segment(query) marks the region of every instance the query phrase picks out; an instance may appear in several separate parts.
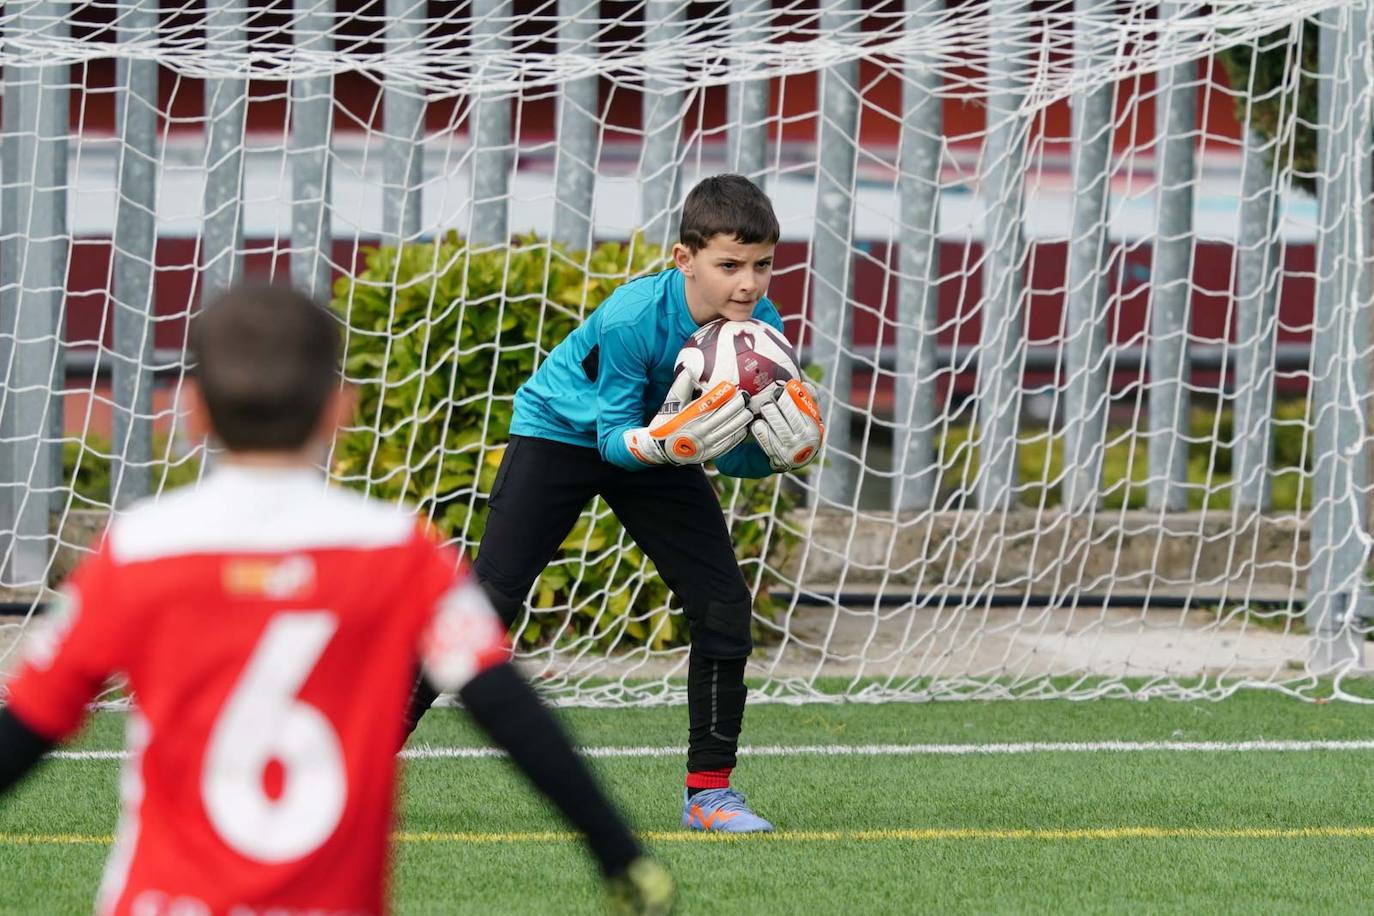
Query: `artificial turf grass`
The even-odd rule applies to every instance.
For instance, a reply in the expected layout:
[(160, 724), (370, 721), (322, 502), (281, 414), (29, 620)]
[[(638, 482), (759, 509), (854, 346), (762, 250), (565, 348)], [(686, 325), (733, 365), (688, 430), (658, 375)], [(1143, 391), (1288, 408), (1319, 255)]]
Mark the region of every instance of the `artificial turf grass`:
[[(651, 841), (683, 886), (684, 913), (907, 912), (941, 910), (1045, 912), (1120, 910), (1215, 912), (1366, 909), (1365, 874), (1374, 839), (1120, 839), (1105, 840), (983, 839), (699, 842)], [(760, 758), (742, 760), (737, 781), (760, 811), (786, 830), (907, 828), (1278, 827), (1374, 825), (1374, 801), (1368, 800), (1374, 756), (1366, 751), (1244, 753), (1045, 753), (970, 757)], [(1360, 739), (1374, 735), (1369, 710), (1342, 704), (1314, 705), (1265, 694), (1246, 694), (1218, 704), (1018, 702), (867, 706), (752, 707), (746, 725), (750, 744), (1108, 740)], [(578, 844), (562, 840), (500, 843), (406, 842), (399, 846), (395, 895), (400, 913), (596, 912), (598, 884)], [(485, 760), (410, 760), (402, 802), (404, 831), (433, 833), (562, 831), (552, 812), (526, 791), (505, 761)], [(105, 761), (53, 761), (0, 807), (0, 834), (46, 833), (108, 834), (113, 827), (116, 765)], [(98, 878), (103, 846), (0, 847), (0, 912), (87, 912)], [(640, 829), (673, 830), (680, 815), (681, 760), (672, 757), (599, 759), (592, 762)], [(586, 745), (679, 745), (686, 711), (673, 709), (561, 712)], [(477, 743), (477, 737), (452, 710), (427, 715), (414, 741), (442, 745)], [(102, 713), (82, 741), (88, 746), (117, 747), (123, 716)]]
[[(851, 703), (790, 705), (752, 702), (746, 709), (741, 744), (992, 743), (1030, 741), (1224, 741), (1266, 739), (1349, 740), (1374, 738), (1374, 708), (1346, 702), (1309, 702), (1271, 691), (1248, 690), (1219, 701), (1132, 700), (1108, 699), (1089, 701), (1019, 700), (868, 704)], [(686, 707), (615, 709), (560, 708), (557, 714), (581, 745), (685, 747), (687, 723)], [(482, 747), (489, 743), (459, 710), (437, 706), (425, 715), (407, 746)], [(120, 749), (123, 744), (124, 714), (97, 713), (82, 734), (67, 746), (73, 749)]]
[[(1367, 874), (1371, 843), (1366, 840), (1139, 840), (1107, 843), (943, 841), (915, 844), (835, 844), (807, 852), (781, 843), (671, 844), (657, 850), (672, 868), (680, 888), (683, 914), (895, 913), (943, 912), (1175, 912), (1180, 913), (1367, 912)], [(395, 880), (397, 909), (400, 914), (599, 913), (597, 889), (593, 870), (574, 843), (534, 843), (515, 846), (402, 846)], [(21, 856), (3, 855), (6, 879), (0, 892), (0, 913), (88, 913), (104, 848), (69, 849), (58, 863), (46, 850), (30, 848)]]
[[(735, 781), (780, 829), (806, 831), (932, 828), (1071, 829), (1152, 825), (1188, 828), (1374, 826), (1374, 801), (1364, 789), (1374, 777), (1374, 754), (1365, 750), (1310, 752), (1193, 753), (1141, 752), (1126, 754), (1045, 753), (967, 757), (923, 756), (852, 758), (764, 758), (740, 767)], [(406, 766), (401, 829), (413, 833), (511, 833), (562, 830), (550, 809), (526, 788), (504, 760), (485, 760), (412, 760)], [(109, 835), (115, 821), (115, 766), (107, 761), (51, 763), (4, 802), (0, 815), (0, 834)], [(593, 760), (593, 765), (640, 830), (674, 830), (681, 813), (680, 765), (667, 759)]]

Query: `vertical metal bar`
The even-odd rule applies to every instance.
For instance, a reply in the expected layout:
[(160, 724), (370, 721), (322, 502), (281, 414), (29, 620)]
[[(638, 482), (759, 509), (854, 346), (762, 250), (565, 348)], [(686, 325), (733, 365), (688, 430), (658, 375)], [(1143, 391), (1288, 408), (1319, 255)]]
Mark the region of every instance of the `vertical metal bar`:
[[(158, 63), (152, 59), (118, 58), (117, 124), (121, 135), (117, 207), (113, 243), (114, 274), (113, 319), (114, 360), (112, 374), (113, 418), (112, 505), (118, 509), (149, 493), (151, 484), (152, 432), (153, 277), (155, 256), (158, 147), (157, 139)], [(157, 0), (121, 0), (118, 19), (120, 43), (143, 41), (158, 27)]]
[[(647, 243), (667, 247), (675, 240), (678, 228), (677, 203), (680, 175), (679, 155), (682, 143), (682, 92), (670, 90), (665, 80), (651, 75), (645, 79), (642, 98), (642, 119), (644, 134), (638, 173), (641, 181), (640, 220)], [(646, 0), (644, 25), (646, 42), (651, 48), (680, 41), (686, 0)]]
[(1335, 453), (1336, 389), (1340, 379), (1332, 364), (1337, 351), (1338, 311), (1343, 296), (1339, 250), (1346, 207), (1342, 199), (1349, 177), (1336, 172), (1343, 161), (1344, 143), (1338, 129), (1342, 106), (1348, 103), (1337, 81), (1339, 71), (1338, 48), (1349, 37), (1342, 28), (1344, 10), (1332, 9), (1318, 15), (1318, 108), (1317, 129), (1318, 165), (1316, 172), (1318, 207), (1317, 248), (1308, 409), (1312, 429), (1313, 471), (1310, 523), (1311, 553), (1306, 622), (1314, 637), (1309, 664), (1320, 671), (1339, 666), (1352, 658), (1353, 644), (1340, 638), (1345, 610), (1332, 588), (1334, 544), (1343, 533), (1337, 526), (1337, 473), (1340, 457)]
[[(421, 232), (421, 208), (425, 104), (424, 87), (399, 78), (389, 70), (383, 85), (383, 129), (384, 137), (383, 236), (388, 244), (398, 245), (404, 241), (414, 241)], [(386, 38), (389, 51), (413, 54), (419, 51), (424, 26), (425, 0), (386, 0)]]
[[(1157, 233), (1151, 265), (1148, 356), (1149, 364), (1149, 413), (1147, 507), (1175, 512), (1187, 508), (1187, 469), (1190, 402), (1187, 386), (1186, 352), (1190, 321), (1191, 261), (1193, 217), (1194, 135), (1196, 128), (1197, 63), (1193, 60), (1160, 71), (1156, 101), (1156, 135)], [(1160, 5), (1160, 21), (1182, 14), (1180, 0), (1168, 0)]]
[(1346, 436), (1354, 520), (1352, 529), (1357, 535), (1350, 545), (1349, 567), (1355, 582), (1355, 595), (1351, 605), (1354, 618), (1366, 626), (1374, 621), (1374, 504), (1374, 456), (1370, 456), (1374, 445), (1374, 330), (1374, 216), (1374, 82), (1374, 0), (1363, 0), (1351, 9), (1355, 50), (1351, 61), (1354, 179), (1354, 197), (1352, 235), (1356, 279), (1350, 324), (1352, 345), (1349, 353), (1352, 364), (1346, 382), (1351, 402)]
[[(555, 197), (552, 238), (570, 251), (587, 251), (593, 246), (593, 211), (597, 160), (598, 78), (594, 76), (568, 80), (562, 84), (558, 103), (558, 126), (555, 168)], [(560, 54), (591, 58), (595, 56), (596, 17), (599, 0), (559, 0), (558, 46)]]
[[(929, 53), (913, 53), (904, 60), (901, 137), (899, 154), (898, 199), (899, 229), (897, 359), (894, 408), (896, 477), (893, 488), (894, 511), (927, 509), (933, 504), (938, 476), (935, 459), (936, 398), (931, 395), (937, 364), (940, 182), (943, 122), (938, 61)], [(938, 21), (944, 5), (943, 0), (906, 0), (907, 29), (915, 33)]]
[[(332, 122), (332, 75), (301, 78), (292, 81), (290, 158), (292, 165), (292, 199), (291, 275), (294, 286), (317, 299), (328, 299), (330, 295), (332, 231), (330, 157), (330, 141)], [(323, 54), (333, 50), (333, 0), (296, 0), (298, 5), (294, 23), (294, 43), (297, 51)]]
[[(512, 138), (511, 133), (511, 96), (508, 91), (481, 93), (476, 103), (473, 129), (473, 176), (471, 241), (478, 245), (505, 244), (509, 241), (509, 198)], [(511, 0), (473, 0), (473, 51), (480, 59), (495, 61), (508, 51), (513, 6)]]
[[(204, 192), (205, 219), (202, 231), (202, 291), (211, 292), (228, 288), (242, 275), (242, 254), (243, 248), (242, 209), (243, 143), (247, 101), (247, 80), (216, 78), (205, 80), (207, 124), (206, 182)], [(231, 4), (212, 4), (206, 13), (207, 46), (226, 51), (242, 51), (244, 42), (242, 11)]]
[[(55, 337), (48, 390), (47, 459), (53, 484), (48, 502), (48, 513), (56, 514), (66, 510), (70, 485), (64, 487), (65, 472), (62, 440), (65, 436), (66, 340), (66, 288), (72, 238), (67, 219), (69, 176), (69, 157), (71, 70), (60, 66), (40, 91), (39, 155), (44, 157), (37, 174), (43, 177), (46, 193), (43, 217), (50, 230), (47, 234), (52, 272), (46, 287), (51, 291), (52, 325)], [(55, 21), (69, 17), (69, 6), (58, 3), (48, 33), (69, 38), (70, 23)]]
[[(5, 576), (7, 560), (12, 548), (19, 493), (28, 471), (17, 464), (14, 407), (11, 394), (15, 387), (14, 342), (15, 326), (18, 314), (18, 288), (20, 268), (20, 227), (18, 219), (19, 177), (19, 142), (23, 124), (20, 114), (21, 80), (33, 76), (16, 67), (4, 67), (3, 126), (0, 130), (0, 583), (9, 584)], [(16, 23), (10, 26), (11, 35), (16, 29)]]
[(1352, 320), (1359, 312), (1352, 300), (1359, 287), (1350, 253), (1362, 247), (1353, 235), (1352, 198), (1361, 184), (1354, 173), (1363, 157), (1359, 156), (1351, 67), (1356, 61), (1357, 23), (1348, 6), (1320, 13), (1318, 85), (1318, 208), (1317, 267), (1309, 408), (1313, 425), (1313, 490), (1310, 523), (1311, 551), (1306, 622), (1313, 637), (1308, 665), (1316, 671), (1327, 671), (1358, 663), (1362, 655), (1362, 638), (1351, 628), (1353, 603), (1359, 583), (1361, 551), (1357, 531), (1348, 450), (1351, 430), (1349, 382)]
[[(12, 490), (14, 533), (8, 558), (7, 581), (16, 584), (42, 584), (51, 556), (50, 514), (61, 482), (60, 424), (62, 420), (61, 382), (64, 378), (62, 340), (66, 271), (70, 243), (66, 223), (68, 103), (68, 65), (54, 64), (35, 67), (15, 67), (17, 112), (14, 125), (19, 186), (15, 199), (18, 255), (13, 319), (6, 322), (15, 332), (4, 407), (10, 460), (19, 487)], [(45, 0), (30, 5), (15, 16), (14, 27), (19, 34), (42, 32), (53, 38), (66, 37), (65, 3)]]
[[(859, 113), (858, 65), (854, 60), (826, 67), (819, 81), (821, 116), (818, 135), (819, 161), (811, 285), (812, 357), (825, 373), (820, 384), (828, 391), (822, 404), (827, 436), (819, 468), (814, 475), (820, 496), (824, 501), (852, 508), (856, 491), (855, 451), (851, 442), (850, 425), (855, 409), (849, 402), (851, 396), (853, 311), (848, 300), (852, 286), (852, 236)], [(858, 0), (827, 0), (821, 15), (821, 34), (833, 35), (859, 29)]]
[[(1064, 464), (1063, 505), (1072, 514), (1091, 511), (1100, 504), (1108, 400), (1107, 367), (1109, 289), (1107, 263), (1109, 254), (1108, 209), (1114, 87), (1110, 82), (1087, 91), (1072, 103), (1073, 135), (1072, 166), (1073, 194), (1064, 349), (1065, 385), (1063, 419)], [(1110, 9), (1110, 0), (1075, 0), (1080, 44), (1092, 33), (1083, 24), (1094, 11)], [(1082, 44), (1075, 50), (1076, 66), (1087, 73), (1102, 63), (1101, 56)]]
[[(242, 192), (244, 157), (243, 149), (247, 101), (247, 79), (214, 78), (206, 80), (204, 88), (207, 123), (206, 181), (204, 191), (204, 221), (202, 231), (202, 295), (228, 288), (242, 276), (243, 253)], [(228, 53), (243, 53), (245, 40), (242, 8), (232, 3), (211, 3), (206, 12), (207, 46)]]
[(1265, 511), (1270, 507), (1271, 487), (1269, 464), (1272, 445), (1273, 369), (1280, 259), (1278, 179), (1281, 165), (1275, 141), (1272, 166), (1266, 159), (1263, 139), (1252, 130), (1246, 130), (1243, 166), (1242, 199), (1239, 215), (1236, 315), (1234, 438), (1234, 506), (1241, 512)]
[(1016, 84), (1024, 75), (1023, 36), (1031, 8), (1024, 0), (991, 0), (989, 23), (991, 34), (988, 64), (992, 89), (987, 106), (987, 134), (982, 157), (985, 228), (983, 256), (984, 272), (977, 379), (977, 434), (979, 466), (976, 490), (979, 508), (986, 510), (1009, 508), (1017, 478), (1017, 434), (1020, 404), (1021, 354), (1025, 345), (1021, 307), (1024, 285), (1025, 237), (1023, 232), (1025, 147), (1028, 141), (1028, 122), (1020, 111), (1021, 93)]
[[(729, 169), (759, 183), (765, 168), (768, 132), (770, 81), (765, 78), (733, 80), (728, 86), (727, 147), (726, 162)], [(730, 11), (735, 26), (731, 31), (733, 41), (741, 44), (766, 40), (771, 0), (731, 0)]]

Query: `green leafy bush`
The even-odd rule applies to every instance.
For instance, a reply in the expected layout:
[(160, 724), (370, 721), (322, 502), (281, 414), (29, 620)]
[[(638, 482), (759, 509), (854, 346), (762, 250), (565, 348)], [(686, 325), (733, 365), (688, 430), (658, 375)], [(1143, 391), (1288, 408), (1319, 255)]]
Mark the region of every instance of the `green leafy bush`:
[[(1189, 509), (1226, 509), (1231, 506), (1232, 449), (1222, 444), (1232, 441), (1233, 412), (1194, 408), (1190, 418), (1188, 467)], [(1310, 434), (1305, 400), (1291, 400), (1278, 403), (1273, 413), (1271, 458), (1272, 510), (1283, 511), (1311, 508), (1310, 476), (1312, 471)], [(1102, 472), (1103, 504), (1106, 508), (1141, 508), (1145, 507), (1148, 459), (1146, 439), (1125, 426), (1108, 428)], [(1019, 502), (1026, 507), (1057, 507), (1062, 503), (1061, 487), (1064, 473), (1062, 437), (1042, 430), (1023, 435), (1017, 445)], [(972, 440), (971, 426), (951, 426), (936, 446), (940, 469), (940, 490), (944, 497), (973, 488), (978, 468), (978, 447)]]
[[(332, 458), (332, 473), (346, 484), (388, 500), (404, 500), (429, 515), (438, 529), (467, 548), (477, 545), (485, 525), (488, 496), (508, 437), (515, 392), (543, 357), (624, 281), (662, 268), (663, 252), (638, 240), (600, 245), (586, 257), (530, 236), (507, 248), (474, 250), (452, 232), (434, 243), (370, 249), (361, 272), (335, 282), (333, 307), (346, 324), (345, 372), (358, 385), (360, 401), (356, 427), (338, 438)], [(567, 607), (568, 614), (533, 614), (519, 637), (529, 643), (591, 638), (599, 645), (648, 645), (657, 648), (686, 642), (682, 621), (668, 615), (668, 590), (599, 499), (582, 517), (536, 585), (530, 601), (535, 609)], [(714, 475), (746, 577), (755, 582), (766, 548), (791, 535), (773, 523), (796, 499), (776, 479), (738, 481)], [(757, 589), (756, 608), (771, 613), (766, 572)]]
[(1294, 185), (1315, 193), (1315, 175), (1318, 169), (1317, 155), (1318, 91), (1315, 75), (1318, 70), (1318, 25), (1310, 20), (1303, 23), (1295, 38), (1294, 31), (1286, 28), (1262, 37), (1253, 45), (1239, 45), (1226, 49), (1218, 55), (1233, 91), (1236, 118), (1263, 139), (1284, 138), (1285, 144), (1271, 149), (1269, 161), (1272, 167), (1274, 150), (1278, 150), (1281, 168), (1292, 164)]
[[(75, 508), (104, 508), (110, 504), (113, 447), (109, 439), (89, 433), (82, 441), (68, 440), (63, 442), (63, 482), (75, 492)], [(154, 458), (151, 476), (151, 486), (154, 493), (193, 482), (200, 477), (200, 463), (198, 455), (177, 459), (165, 438), (155, 437), (152, 450)]]

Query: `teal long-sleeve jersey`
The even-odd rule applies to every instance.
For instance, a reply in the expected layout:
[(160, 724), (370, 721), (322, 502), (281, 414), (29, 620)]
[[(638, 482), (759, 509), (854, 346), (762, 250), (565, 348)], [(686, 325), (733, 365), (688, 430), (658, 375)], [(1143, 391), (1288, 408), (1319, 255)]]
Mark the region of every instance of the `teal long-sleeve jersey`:
[[(647, 425), (668, 394), (677, 355), (685, 342), (698, 328), (687, 307), (682, 274), (674, 267), (660, 273), (628, 282), (615, 291), (576, 329), (555, 347), (529, 380), (516, 392), (511, 433), (596, 448), (604, 460), (630, 471), (646, 467), (631, 455), (622, 438), (626, 430)], [(731, 477), (762, 477), (772, 473), (767, 457), (751, 439), (715, 459), (717, 469)], [(782, 331), (781, 316), (768, 298), (761, 298), (752, 315)]]

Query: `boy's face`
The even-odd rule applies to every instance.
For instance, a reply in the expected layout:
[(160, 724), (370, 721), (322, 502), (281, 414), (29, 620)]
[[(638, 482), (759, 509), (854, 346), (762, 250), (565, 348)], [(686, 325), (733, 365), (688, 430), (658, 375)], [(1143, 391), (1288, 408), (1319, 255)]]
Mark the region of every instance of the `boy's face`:
[(679, 243), (673, 249), (674, 262), (685, 278), (688, 305), (694, 319), (700, 324), (722, 317), (732, 320), (747, 320), (752, 316), (755, 305), (765, 295), (771, 277), (775, 245), (771, 243), (744, 243), (733, 237), (717, 234), (702, 248), (694, 253), (686, 246)]

